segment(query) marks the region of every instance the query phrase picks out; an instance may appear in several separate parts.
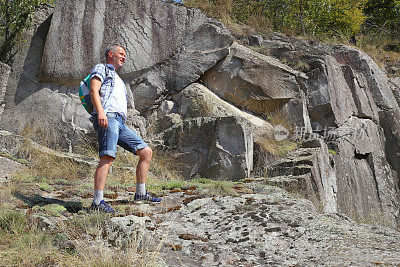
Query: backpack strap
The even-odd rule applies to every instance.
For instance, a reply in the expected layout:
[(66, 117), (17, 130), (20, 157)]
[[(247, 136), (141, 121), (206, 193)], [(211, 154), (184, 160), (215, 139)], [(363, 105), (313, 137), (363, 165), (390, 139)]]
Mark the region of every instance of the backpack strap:
[[(107, 99), (105, 99), (104, 104), (105, 105), (110, 97), (113, 91), (114, 87), (115, 80), (115, 76), (110, 78), (112, 79), (111, 82), (111, 89), (107, 97)], [(106, 77), (105, 80), (108, 76), (109, 78), (110, 70), (108, 68), (107, 64), (105, 63), (104, 62), (105, 70)]]

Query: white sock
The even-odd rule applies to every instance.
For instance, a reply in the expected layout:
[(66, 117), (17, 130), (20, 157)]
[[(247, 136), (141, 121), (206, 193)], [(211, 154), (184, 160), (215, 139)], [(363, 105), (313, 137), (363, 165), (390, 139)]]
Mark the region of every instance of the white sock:
[(100, 205), (98, 204), (102, 201), (100, 200), (103, 200), (103, 190), (94, 190), (94, 201), (95, 205)]
[(145, 183), (136, 183), (136, 194), (140, 195), (144, 195), (146, 194)]

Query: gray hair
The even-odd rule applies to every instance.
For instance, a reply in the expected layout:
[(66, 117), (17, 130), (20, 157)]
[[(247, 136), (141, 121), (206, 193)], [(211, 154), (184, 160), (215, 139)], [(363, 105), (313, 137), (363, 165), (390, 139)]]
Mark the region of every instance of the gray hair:
[(108, 48), (106, 49), (105, 54), (106, 60), (107, 60), (108, 55), (110, 51), (113, 52), (119, 47), (123, 48), (125, 51), (126, 52), (125, 46), (124, 48), (122, 45), (116, 44), (112, 44), (106, 47)]

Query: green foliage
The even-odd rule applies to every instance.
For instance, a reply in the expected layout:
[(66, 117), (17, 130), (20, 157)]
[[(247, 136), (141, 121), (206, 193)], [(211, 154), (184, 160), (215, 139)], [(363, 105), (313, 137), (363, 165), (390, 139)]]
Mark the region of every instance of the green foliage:
[[(345, 32), (349, 35), (354, 35), (359, 31), (366, 18), (363, 10), (366, 0), (251, 0), (206, 0), (202, 1), (196, 0), (188, 0), (183, 3), (195, 6), (203, 10), (209, 15), (218, 18), (222, 18), (229, 15), (232, 21), (246, 24), (260, 31), (274, 30), (296, 35), (302, 34), (330, 36), (335, 35), (338, 31)], [(217, 7), (221, 4), (221, 8)]]
[(364, 0), (275, 0), (269, 1), (265, 0), (257, 1), (235, 0), (234, 15), (238, 21), (245, 23), (251, 20), (252, 16), (261, 16), (266, 18), (273, 30), (281, 31), (293, 34), (325, 35), (329, 36), (333, 35), (338, 31), (346, 31), (351, 35), (358, 32), (366, 17), (362, 12), (364, 5)]
[(30, 25), (31, 19), (31, 15), (41, 4), (46, 3), (54, 3), (54, 0), (2, 0), (0, 3), (0, 61), (9, 64), (14, 56), (15, 54), (14, 50), (16, 45), (21, 41), (21, 33)]
[(28, 225), (28, 221), (26, 217), (20, 213), (15, 211), (8, 210), (4, 210), (0, 212), (0, 234), (5, 233), (3, 232), (14, 234), (14, 235), (19, 234), (25, 231)]
[(400, 0), (368, 0), (365, 6), (364, 11), (369, 17), (367, 21), (368, 28), (369, 27), (379, 26), (381, 30), (389, 30), (391, 35), (398, 35), (399, 31), (398, 26), (400, 22)]
[(50, 185), (49, 184), (45, 182), (40, 182), (42, 183), (36, 183), (36, 184), (38, 187), (40, 189), (47, 192), (50, 192), (55, 190), (54, 186)]
[(31, 209), (34, 211), (41, 211), (46, 213), (50, 216), (57, 217), (59, 217), (61, 213), (66, 211), (67, 210), (65, 207), (58, 204), (48, 204), (50, 205), (40, 206), (35, 206)]

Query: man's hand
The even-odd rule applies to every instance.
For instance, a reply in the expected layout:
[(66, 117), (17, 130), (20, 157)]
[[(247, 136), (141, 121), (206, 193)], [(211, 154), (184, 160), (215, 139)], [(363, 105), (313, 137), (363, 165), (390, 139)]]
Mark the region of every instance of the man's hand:
[(98, 114), (98, 124), (105, 129), (108, 127), (108, 121), (107, 116), (103, 113), (104, 114), (99, 115), (101, 114)]

